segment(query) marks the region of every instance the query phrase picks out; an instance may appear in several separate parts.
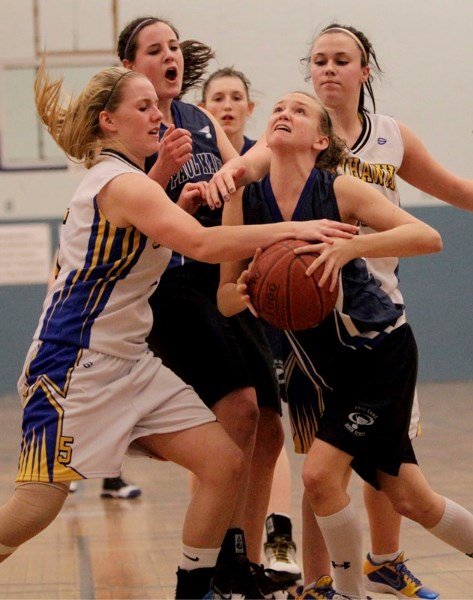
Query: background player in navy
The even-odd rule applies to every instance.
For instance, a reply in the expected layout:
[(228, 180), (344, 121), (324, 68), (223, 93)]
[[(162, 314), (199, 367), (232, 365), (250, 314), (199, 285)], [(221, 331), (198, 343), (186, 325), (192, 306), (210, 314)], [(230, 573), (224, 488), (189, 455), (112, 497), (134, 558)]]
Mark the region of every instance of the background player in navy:
[[(274, 470), (271, 492), (266, 521), (266, 539), (264, 545), (268, 574), (286, 583), (293, 583), (301, 577), (301, 571), (296, 559), (296, 546), (293, 540), (291, 514), (292, 491), (290, 465), (285, 445), (283, 445)], [(250, 82), (244, 73), (232, 67), (225, 67), (213, 72), (207, 77), (202, 86), (202, 98), (199, 105), (211, 113), (219, 122), (234, 147), (240, 155), (248, 151), (256, 142), (245, 135), (246, 126), (255, 106), (250, 94)], [(263, 323), (274, 356), (275, 367), (279, 382), (281, 398), (285, 399), (285, 385), (282, 361), (281, 332), (267, 324)], [(254, 453), (266, 453), (264, 435), (257, 435)], [(257, 515), (257, 519), (249, 527), (256, 527), (256, 534), (259, 530), (263, 521), (262, 515)], [(259, 550), (256, 546), (253, 555)], [(260, 408), (260, 412), (268, 409)], [(255, 544), (258, 541), (254, 535)]]

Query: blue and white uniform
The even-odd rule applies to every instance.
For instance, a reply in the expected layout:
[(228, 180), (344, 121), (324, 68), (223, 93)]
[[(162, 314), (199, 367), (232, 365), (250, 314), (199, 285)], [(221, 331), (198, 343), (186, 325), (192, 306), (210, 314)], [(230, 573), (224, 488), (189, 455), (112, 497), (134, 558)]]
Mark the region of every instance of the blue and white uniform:
[[(416, 462), (407, 433), (415, 384), (417, 354), (412, 332), (406, 323), (404, 305), (393, 301), (390, 295), (372, 275), (365, 260), (359, 258), (346, 263), (341, 272), (339, 296), (333, 313), (319, 326), (304, 331), (286, 332), (297, 368), (304, 373), (307, 386), (305, 394), (288, 396), (291, 420), (296, 450), (306, 452), (316, 436), (354, 456), (353, 467), (366, 479), (376, 485), (375, 469), (379, 468), (395, 476), (402, 461)], [(335, 175), (315, 168), (308, 179), (292, 216), (292, 220), (328, 219), (341, 221), (333, 187)], [(243, 197), (244, 223), (270, 223), (284, 220), (272, 191), (269, 176), (246, 187)], [(325, 412), (320, 420), (320, 408)]]
[(194, 392), (149, 352), (146, 339), (152, 324), (152, 313), (148, 302), (170, 260), (171, 250), (154, 243), (134, 227), (116, 227), (101, 213), (97, 201), (99, 191), (115, 177), (130, 173), (145, 177), (145, 173), (118, 152), (104, 151), (97, 162), (85, 175), (69, 205), (61, 231), (57, 262), (60, 267), (55, 281), (45, 299), (41, 316), (18, 385), (24, 408), (22, 445), (18, 481), (63, 481), (88, 477), (106, 477), (119, 475), (124, 454), (136, 438), (153, 433), (176, 431), (215, 420)]

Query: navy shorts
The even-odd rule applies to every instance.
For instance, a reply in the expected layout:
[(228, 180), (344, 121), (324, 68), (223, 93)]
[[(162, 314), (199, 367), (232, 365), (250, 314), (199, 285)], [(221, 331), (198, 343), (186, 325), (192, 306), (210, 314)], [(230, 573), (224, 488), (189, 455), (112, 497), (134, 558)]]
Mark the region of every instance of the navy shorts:
[(232, 391), (245, 387), (255, 386), (259, 407), (269, 407), (280, 413), (281, 409), (278, 384), (271, 349), (260, 321), (247, 310), (231, 318), (224, 317), (217, 308), (216, 295), (219, 278), (219, 265), (210, 265), (202, 263), (190, 263), (181, 267), (173, 268), (166, 271), (150, 301), (153, 312), (153, 326), (147, 341), (155, 354), (187, 383), (193, 386), (206, 405), (210, 407)]
[(410, 326), (405, 324), (391, 332), (372, 348), (363, 347), (355, 348), (341, 344), (338, 338), (335, 320), (332, 315), (316, 328), (292, 333), (310, 361), (318, 379), (318, 385), (312, 385), (312, 402), (323, 401), (324, 411), (314, 435), (353, 457), (352, 466), (362, 478), (379, 488), (376, 472), (378, 469), (396, 477), (403, 462), (417, 463), (409, 436), (409, 427), (417, 373), (417, 346)]

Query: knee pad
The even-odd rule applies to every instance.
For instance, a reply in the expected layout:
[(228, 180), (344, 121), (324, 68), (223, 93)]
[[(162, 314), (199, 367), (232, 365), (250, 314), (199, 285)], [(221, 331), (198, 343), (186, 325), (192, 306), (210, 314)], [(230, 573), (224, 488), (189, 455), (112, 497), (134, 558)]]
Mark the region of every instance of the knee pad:
[(9, 555), (20, 545), (38, 534), (52, 522), (62, 508), (68, 493), (68, 484), (58, 483), (35, 483), (18, 484), (11, 499), (0, 508), (0, 555)]

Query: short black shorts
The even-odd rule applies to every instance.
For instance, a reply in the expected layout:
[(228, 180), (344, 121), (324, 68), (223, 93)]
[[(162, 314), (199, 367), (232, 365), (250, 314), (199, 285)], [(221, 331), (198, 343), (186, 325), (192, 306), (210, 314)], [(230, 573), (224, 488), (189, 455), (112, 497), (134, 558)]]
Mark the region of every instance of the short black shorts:
[(330, 317), (316, 328), (295, 334), (298, 341), (310, 358), (315, 371), (324, 383), (317, 390), (322, 394), (324, 411), (315, 436), (353, 456), (352, 466), (361, 477), (373, 485), (379, 488), (376, 473), (378, 469), (391, 475), (397, 475), (402, 462), (417, 463), (408, 433), (417, 375), (417, 346), (410, 326), (405, 324), (388, 334), (385, 338), (372, 348), (362, 347), (355, 349), (339, 343), (334, 317)]
[(216, 301), (219, 273), (219, 266), (200, 263), (192, 263), (166, 271), (150, 301), (153, 312), (153, 327), (147, 341), (155, 354), (161, 357), (164, 363), (195, 389), (206, 405), (210, 407), (232, 391), (249, 386), (255, 386), (259, 407), (269, 407), (280, 413), (281, 409), (278, 386), (271, 349), (260, 321), (247, 310), (231, 318), (224, 317), (217, 308)]

